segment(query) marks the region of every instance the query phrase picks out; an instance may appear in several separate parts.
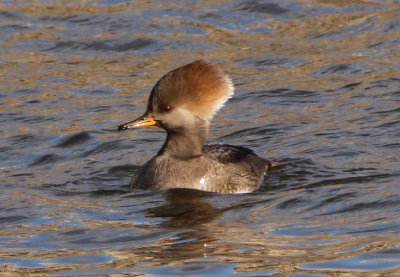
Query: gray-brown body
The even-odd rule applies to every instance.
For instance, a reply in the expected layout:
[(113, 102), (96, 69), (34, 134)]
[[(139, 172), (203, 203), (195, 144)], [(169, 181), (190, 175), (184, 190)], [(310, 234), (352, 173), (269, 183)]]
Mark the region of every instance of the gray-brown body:
[(257, 188), (260, 184), (266, 171), (271, 165), (270, 161), (259, 157), (249, 149), (240, 146), (222, 145), (205, 145), (200, 156), (187, 159), (175, 158), (165, 154), (158, 155), (148, 161), (132, 179), (130, 185), (131, 188), (152, 189), (188, 188), (221, 193), (241, 193), (250, 192)]

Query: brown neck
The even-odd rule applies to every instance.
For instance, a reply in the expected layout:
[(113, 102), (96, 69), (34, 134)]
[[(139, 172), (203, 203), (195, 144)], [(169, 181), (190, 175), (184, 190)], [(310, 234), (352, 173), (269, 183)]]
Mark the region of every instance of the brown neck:
[(187, 159), (193, 158), (197, 157), (201, 155), (202, 148), (205, 142), (208, 131), (208, 121), (200, 121), (192, 128), (183, 128), (178, 131), (174, 130), (167, 130), (167, 137), (165, 141), (163, 146), (157, 155), (168, 155), (176, 158)]

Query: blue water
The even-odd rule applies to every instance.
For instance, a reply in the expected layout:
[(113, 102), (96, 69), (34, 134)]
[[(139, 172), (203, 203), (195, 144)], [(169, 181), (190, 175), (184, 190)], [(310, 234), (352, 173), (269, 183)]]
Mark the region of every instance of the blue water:
[[(161, 276), (288, 276), (377, 275), (396, 276), (400, 273), (400, 198), (399, 194), (400, 80), (398, 70), (400, 62), (398, 50), (400, 31), (398, 3), (388, 1), (228, 1), (132, 2), (128, 1), (54, 2), (0, 1), (0, 272), (10, 275), (99, 276), (117, 276), (121, 274)], [(131, 190), (127, 186), (132, 175), (159, 150), (166, 136), (162, 130), (152, 128), (121, 133), (116, 131), (117, 126), (142, 114), (151, 88), (158, 79), (170, 70), (200, 58), (218, 64), (232, 78), (236, 88), (234, 97), (229, 100), (212, 122), (208, 143), (227, 143), (249, 147), (261, 156), (281, 161), (281, 165), (270, 171), (257, 191), (248, 194), (228, 195), (183, 190), (161, 191)]]

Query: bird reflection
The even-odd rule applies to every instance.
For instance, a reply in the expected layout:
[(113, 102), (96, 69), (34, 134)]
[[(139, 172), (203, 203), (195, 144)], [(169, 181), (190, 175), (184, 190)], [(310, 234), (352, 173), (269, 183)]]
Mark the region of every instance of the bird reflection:
[(167, 259), (175, 261), (208, 257), (212, 257), (215, 250), (212, 243), (216, 241), (216, 238), (209, 229), (214, 224), (208, 224), (221, 216), (225, 211), (230, 209), (229, 207), (217, 208), (209, 200), (216, 194), (214, 193), (188, 189), (174, 189), (165, 192), (165, 197), (168, 204), (153, 208), (147, 209), (146, 216), (169, 219), (159, 224), (162, 229), (182, 230), (176, 236), (168, 238), (156, 251), (152, 253), (153, 258)]
[(163, 227), (182, 229), (183, 228), (200, 228), (202, 224), (208, 223), (219, 217), (227, 208), (216, 208), (205, 200), (212, 198), (215, 194), (213, 193), (189, 189), (173, 189), (166, 191), (165, 196), (167, 204), (157, 207), (151, 208), (147, 211), (146, 216), (151, 217), (155, 217), (168, 218), (169, 220), (163, 223)]

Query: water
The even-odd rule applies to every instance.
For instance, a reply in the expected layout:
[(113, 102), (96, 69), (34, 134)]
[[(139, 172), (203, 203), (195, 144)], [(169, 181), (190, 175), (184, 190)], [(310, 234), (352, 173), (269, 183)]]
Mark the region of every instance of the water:
[[(400, 197), (399, 190), (400, 84), (399, 65), (400, 10), (398, 1), (198, 1), (160, 2), (98, 1), (6, 1), (0, 1), (0, 227), (0, 274), (65, 276), (80, 275), (221, 276), (298, 276), (367, 275), (398, 276), (400, 271)], [(227, 195), (190, 191), (153, 191), (131, 190), (126, 187), (132, 174), (159, 149), (166, 135), (158, 129), (147, 129), (118, 133), (115, 127), (143, 113), (150, 88), (167, 71), (200, 58), (217, 63), (234, 79), (236, 94), (217, 115), (211, 126), (209, 143), (229, 143), (250, 147), (262, 156), (279, 160), (284, 163), (271, 171), (258, 191), (249, 194)]]

